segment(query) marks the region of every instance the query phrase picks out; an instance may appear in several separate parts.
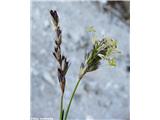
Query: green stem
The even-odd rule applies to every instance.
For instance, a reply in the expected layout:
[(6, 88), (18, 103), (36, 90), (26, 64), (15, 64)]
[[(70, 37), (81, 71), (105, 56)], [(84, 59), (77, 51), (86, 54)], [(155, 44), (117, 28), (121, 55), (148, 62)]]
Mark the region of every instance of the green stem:
[(64, 97), (63, 92), (61, 96), (61, 100), (60, 113), (60, 118), (58, 119), (63, 120), (63, 95)]
[(64, 120), (67, 120), (68, 113), (72, 102), (74, 96), (80, 82), (80, 78), (77, 83), (71, 96), (71, 98), (68, 105), (65, 116)]
[(85, 67), (81, 72), (78, 80), (75, 87), (70, 99), (69, 103), (67, 107), (67, 109), (65, 115), (64, 120), (67, 120), (68, 113), (70, 109), (71, 104), (76, 91), (81, 80), (85, 73), (86, 73), (87, 67)]

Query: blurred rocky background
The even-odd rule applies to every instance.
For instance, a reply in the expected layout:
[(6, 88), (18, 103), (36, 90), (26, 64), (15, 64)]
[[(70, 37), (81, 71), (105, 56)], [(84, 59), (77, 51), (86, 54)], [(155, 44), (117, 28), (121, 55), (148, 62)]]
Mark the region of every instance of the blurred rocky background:
[(88, 1), (84, 2), (67, 2), (45, 1), (41, 2), (36, 0), (31, 2), (31, 117), (44, 118), (51, 117), (58, 120), (59, 114), (60, 97), (61, 93), (57, 76), (57, 65), (52, 53), (54, 46), (54, 42), (55, 34), (52, 29), (50, 21), (51, 19), (49, 12), (50, 9), (57, 10), (60, 17), (60, 25), (62, 29), (63, 40), (62, 47), (62, 52), (69, 58), (71, 65), (67, 74), (66, 79), (67, 79), (64, 102), (67, 105), (72, 91), (76, 83), (79, 70), (80, 64), (84, 59), (84, 55), (91, 47), (91, 34), (85, 31), (88, 26), (94, 26), (96, 33), (99, 38), (103, 38), (105, 36), (109, 36), (118, 41), (119, 48), (122, 52), (120, 56), (117, 58), (118, 64), (116, 68), (111, 68), (106, 62), (102, 62), (98, 70), (87, 74), (81, 82), (72, 104), (69, 115), (70, 120), (129, 120), (129, 82), (130, 62), (129, 39), (130, 31), (129, 21), (130, 19), (129, 2), (112, 2), (108, 1), (98, 2), (99, 1), (92, 2)]

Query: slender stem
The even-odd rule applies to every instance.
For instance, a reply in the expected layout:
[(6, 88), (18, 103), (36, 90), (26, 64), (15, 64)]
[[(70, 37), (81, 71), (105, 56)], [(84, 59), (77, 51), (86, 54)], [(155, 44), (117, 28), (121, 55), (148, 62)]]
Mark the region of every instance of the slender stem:
[(70, 109), (71, 104), (76, 91), (80, 82), (82, 78), (85, 74), (87, 69), (87, 67), (86, 67), (81, 71), (81, 75), (80, 73), (79, 78), (74, 89), (73, 93), (72, 94), (68, 105), (67, 108), (65, 115), (64, 120), (67, 120), (68, 113)]
[(63, 98), (64, 94), (62, 93), (61, 97), (61, 101), (60, 112), (60, 118), (58, 119), (63, 120)]
[(68, 113), (72, 102), (74, 96), (79, 84), (81, 79), (79, 79), (75, 87), (70, 99), (66, 112), (64, 120), (67, 120)]

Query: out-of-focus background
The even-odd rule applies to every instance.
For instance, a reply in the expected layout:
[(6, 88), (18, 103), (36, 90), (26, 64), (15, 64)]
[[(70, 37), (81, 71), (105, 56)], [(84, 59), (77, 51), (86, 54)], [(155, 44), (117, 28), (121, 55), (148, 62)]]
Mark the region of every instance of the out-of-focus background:
[(49, 12), (50, 9), (57, 10), (60, 17), (60, 25), (62, 29), (63, 42), (62, 45), (62, 52), (69, 58), (71, 65), (66, 77), (66, 85), (64, 103), (67, 105), (72, 91), (76, 83), (79, 70), (80, 64), (84, 59), (84, 55), (91, 47), (91, 34), (85, 31), (88, 26), (94, 26), (96, 33), (99, 38), (103, 38), (105, 36), (109, 36), (118, 41), (118, 46), (122, 53), (117, 59), (118, 63), (117, 68), (111, 68), (106, 62), (102, 62), (98, 70), (87, 74), (81, 82), (74, 99), (69, 114), (69, 118), (73, 120), (98, 120), (102, 119), (109, 120), (129, 120), (129, 82), (130, 62), (129, 41), (130, 19), (129, 2), (104, 1), (102, 2), (95, 1), (93, 2), (89, 1), (83, 2), (67, 2), (45, 1), (41, 2), (36, 0), (31, 2), (31, 117), (44, 118), (48, 117), (57, 120), (59, 116), (59, 108), (61, 91), (57, 77), (57, 65), (52, 53), (54, 46), (54, 42), (55, 34), (52, 29), (50, 22), (51, 18)]

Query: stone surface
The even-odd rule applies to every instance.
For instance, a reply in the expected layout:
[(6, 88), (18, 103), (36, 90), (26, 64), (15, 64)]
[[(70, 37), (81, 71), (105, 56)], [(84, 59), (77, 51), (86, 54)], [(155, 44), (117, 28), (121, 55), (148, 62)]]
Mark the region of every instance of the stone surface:
[(52, 30), (50, 22), (51, 19), (49, 13), (49, 9), (56, 9), (60, 17), (60, 24), (62, 29), (63, 41), (62, 50), (65, 55), (70, 59), (71, 65), (67, 74), (66, 79), (67, 79), (65, 95), (65, 104), (67, 104), (74, 86), (75, 86), (79, 70), (80, 63), (83, 62), (84, 54), (91, 46), (90, 34), (86, 32), (86, 28), (91, 25), (95, 27), (97, 36), (101, 38), (104, 36), (109, 36), (117, 40), (119, 44), (119, 48), (123, 54), (118, 57), (118, 66), (114, 68), (109, 67), (105, 61), (101, 63), (100, 68), (96, 71), (89, 73), (83, 78), (73, 101), (69, 115), (69, 118), (73, 120), (80, 120), (84, 119), (89, 120), (129, 120), (129, 51), (129, 26), (111, 13), (103, 11), (102, 6), (103, 3), (93, 2), (51, 2), (32, 2), (31, 5), (31, 116), (41, 118), (52, 117), (57, 120), (59, 116), (60, 86), (58, 82), (56, 69), (57, 65), (52, 53), (54, 46), (54, 41), (55, 34)]

